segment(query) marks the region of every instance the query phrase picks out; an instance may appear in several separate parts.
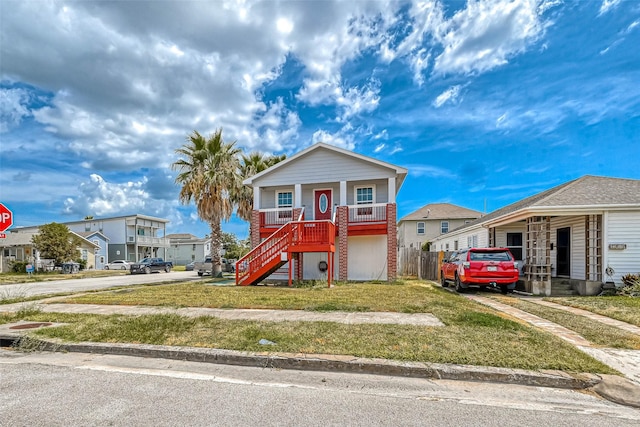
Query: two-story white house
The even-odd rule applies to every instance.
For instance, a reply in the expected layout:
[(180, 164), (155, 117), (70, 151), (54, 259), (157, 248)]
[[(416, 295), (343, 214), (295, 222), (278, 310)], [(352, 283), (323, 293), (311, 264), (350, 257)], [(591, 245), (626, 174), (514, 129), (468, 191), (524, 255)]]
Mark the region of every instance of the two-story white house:
[[(95, 232), (99, 232), (108, 239), (108, 248), (104, 264), (119, 259), (135, 262), (146, 257), (166, 257), (169, 246), (169, 240), (166, 236), (166, 227), (170, 220), (138, 214), (133, 215), (103, 218), (89, 218), (82, 220), (62, 223), (74, 232), (89, 235)], [(22, 231), (37, 230), (40, 226), (20, 227)]]
[(292, 279), (301, 280), (321, 279), (332, 280), (372, 280), (393, 281), (397, 276), (396, 196), (407, 174), (404, 168), (323, 143), (317, 143), (262, 172), (245, 180), (244, 184), (252, 187), (254, 196), (250, 236), (252, 251), (237, 262), (236, 279), (238, 285), (255, 284), (268, 277), (281, 267), (285, 265), (290, 283)]

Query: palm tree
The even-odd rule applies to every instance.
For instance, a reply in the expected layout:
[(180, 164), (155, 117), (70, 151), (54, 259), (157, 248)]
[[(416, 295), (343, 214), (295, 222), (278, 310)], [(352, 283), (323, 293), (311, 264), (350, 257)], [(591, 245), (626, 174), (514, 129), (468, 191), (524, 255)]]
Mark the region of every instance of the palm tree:
[[(257, 174), (283, 160), (286, 159), (286, 155), (267, 155), (257, 152), (253, 152), (247, 155), (242, 154), (239, 169), (241, 180), (244, 180)], [(234, 199), (237, 204), (237, 216), (246, 221), (251, 222), (253, 206), (253, 189), (247, 186), (240, 185), (236, 194), (234, 194)]]
[(221, 257), (222, 241), (223, 237), (221, 224), (222, 220), (229, 220), (232, 214), (234, 205), (232, 195), (237, 193), (240, 183), (238, 157), (240, 150), (235, 147), (235, 141), (227, 144), (222, 137), (222, 129), (218, 129), (207, 138), (195, 131), (187, 137), (187, 143), (175, 151), (181, 158), (172, 164), (172, 169), (179, 172), (174, 182), (182, 186), (179, 196), (180, 202), (186, 205), (193, 200), (196, 206), (198, 215), (202, 220), (208, 223), (211, 229), (211, 242), (212, 276), (220, 276), (222, 271)]

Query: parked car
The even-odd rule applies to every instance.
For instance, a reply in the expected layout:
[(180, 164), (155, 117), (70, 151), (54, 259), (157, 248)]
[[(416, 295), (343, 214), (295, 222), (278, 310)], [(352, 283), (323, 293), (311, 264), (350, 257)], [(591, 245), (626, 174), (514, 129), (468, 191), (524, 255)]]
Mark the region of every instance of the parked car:
[[(207, 275), (211, 275), (212, 271), (212, 264), (211, 257), (206, 257), (203, 262), (196, 262), (194, 269), (199, 276)], [(222, 272), (235, 273), (235, 260), (229, 260), (225, 258), (221, 258), (221, 264)]]
[(449, 282), (454, 283), (456, 291), (462, 292), (471, 287), (478, 287), (482, 288), (491, 287), (498, 288), (504, 294), (515, 289), (519, 276), (518, 262), (513, 257), (508, 248), (470, 248), (453, 252), (448, 258), (444, 260), (441, 269), (441, 282), (443, 287), (447, 287)]
[(115, 260), (107, 264), (105, 264), (104, 269), (107, 270), (129, 270), (130, 268), (131, 263), (125, 260)]
[(185, 265), (185, 271), (194, 271), (195, 261), (193, 261)]
[(145, 258), (137, 263), (131, 264), (130, 270), (131, 274), (142, 273), (149, 274), (152, 272), (159, 272), (164, 271), (168, 273), (172, 270), (172, 262), (165, 261), (161, 258)]

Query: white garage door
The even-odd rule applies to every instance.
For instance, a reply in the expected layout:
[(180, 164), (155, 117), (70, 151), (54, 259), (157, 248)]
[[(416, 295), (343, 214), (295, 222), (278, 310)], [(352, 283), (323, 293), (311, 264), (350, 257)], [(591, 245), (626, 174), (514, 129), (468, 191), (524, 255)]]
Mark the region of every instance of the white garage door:
[(379, 236), (357, 236), (349, 237), (348, 242), (348, 280), (387, 280), (387, 235), (381, 235)]

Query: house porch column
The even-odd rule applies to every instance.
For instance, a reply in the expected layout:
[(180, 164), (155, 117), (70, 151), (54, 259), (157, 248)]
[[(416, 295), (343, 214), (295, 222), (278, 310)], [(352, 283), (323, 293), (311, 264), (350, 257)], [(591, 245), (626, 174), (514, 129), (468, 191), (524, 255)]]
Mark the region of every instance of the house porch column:
[(387, 269), (388, 281), (391, 282), (395, 281), (397, 277), (397, 258), (398, 254), (397, 249), (397, 237), (396, 214), (396, 203), (388, 203), (386, 209), (387, 207)]
[(338, 280), (345, 281), (348, 279), (348, 206), (342, 205), (337, 207), (338, 243), (339, 250), (338, 269)]

